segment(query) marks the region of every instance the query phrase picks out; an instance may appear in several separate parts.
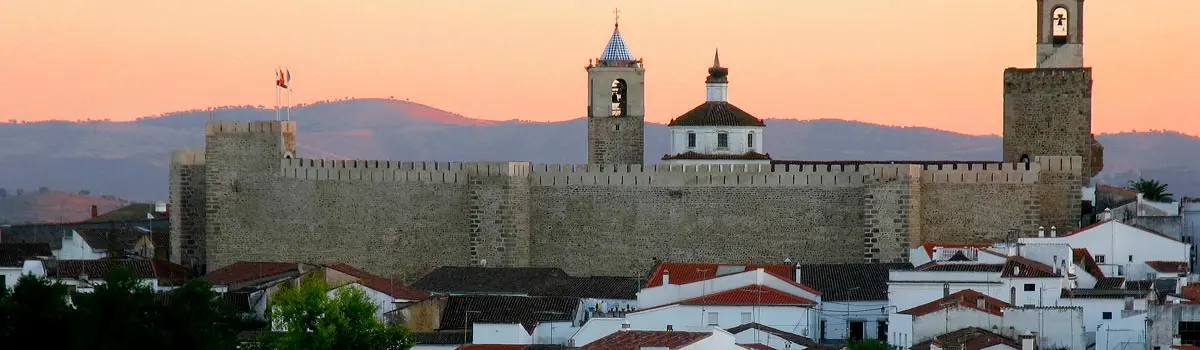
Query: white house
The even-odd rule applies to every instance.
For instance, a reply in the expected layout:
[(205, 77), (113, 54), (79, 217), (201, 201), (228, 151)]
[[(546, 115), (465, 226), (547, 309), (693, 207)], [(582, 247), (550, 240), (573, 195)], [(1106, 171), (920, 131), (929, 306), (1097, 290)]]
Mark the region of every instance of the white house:
[(754, 270), (726, 274), (685, 284), (672, 283), (670, 269), (661, 269), (661, 285), (647, 288), (638, 293), (639, 310), (626, 315), (634, 330), (654, 330), (670, 328), (681, 330), (703, 330), (711, 327), (728, 328), (750, 323), (758, 323), (811, 338), (816, 334), (820, 316), (816, 308), (821, 304), (821, 293), (807, 286), (759, 268)]
[(908, 348), (966, 328), (977, 327), (1010, 338), (1015, 338), (1027, 332), (1035, 332), (1038, 343), (1051, 348), (1065, 348), (1080, 350), (1085, 349), (1083, 311), (1078, 307), (1011, 307), (1009, 303), (973, 290), (963, 290), (924, 304), (891, 315), (889, 344)]
[[(1003, 264), (992, 264), (968, 262), (932, 262), (907, 270), (891, 270), (888, 287), (890, 304), (900, 310), (908, 309), (962, 290), (975, 290), (991, 297), (1022, 306), (1055, 306), (1060, 297), (1062, 289), (1067, 286), (1067, 271), (1058, 270), (1048, 265), (1019, 256), (1009, 256)], [(1067, 249), (1066, 258), (1070, 258), (1069, 248)]]
[(670, 121), (668, 125), (671, 133), (669, 153), (662, 160), (667, 164), (770, 164), (770, 159), (763, 147), (763, 140), (765, 124), (759, 119), (728, 102), (728, 69), (720, 66), (719, 55), (714, 55), (714, 65), (709, 70), (709, 74), (706, 80), (706, 102)]
[(70, 230), (62, 238), (61, 248), (55, 254), (56, 258), (62, 260), (92, 260), (110, 257), (139, 256), (145, 258), (155, 258), (155, 245), (151, 230), (144, 227), (118, 227), (116, 228), (81, 229)]
[(0, 287), (11, 289), (22, 275), (31, 274), (38, 276), (45, 276), (44, 267), (41, 260), (52, 258), (52, 251), (50, 245), (45, 243), (0, 243)]
[(1108, 219), (1066, 234), (1058, 235), (1053, 228), (1049, 237), (1037, 237), (1019, 238), (1019, 242), (1028, 244), (1039, 243), (1059, 243), (1066, 244), (1073, 248), (1087, 249), (1106, 277), (1125, 277), (1129, 280), (1154, 280), (1160, 277), (1161, 273), (1177, 277), (1187, 271), (1172, 271), (1162, 272), (1158, 271), (1146, 262), (1174, 262), (1176, 266), (1189, 266), (1191, 245), (1153, 231)]
[(325, 268), (325, 281), (330, 284), (331, 288), (327, 293), (332, 297), (336, 295), (341, 288), (359, 288), (376, 306), (376, 318), (382, 322), (387, 322), (385, 315), (392, 311), (422, 300), (428, 297), (428, 293), (404, 285), (394, 280), (378, 276), (344, 263), (335, 263)]
[(848, 264), (801, 264), (796, 267), (796, 279), (803, 284), (821, 292), (820, 325), (815, 339), (822, 343), (844, 343), (846, 339), (875, 339), (887, 341), (888, 315), (896, 311), (889, 302), (888, 293), (889, 270), (911, 270), (913, 265), (906, 263), (850, 263)]

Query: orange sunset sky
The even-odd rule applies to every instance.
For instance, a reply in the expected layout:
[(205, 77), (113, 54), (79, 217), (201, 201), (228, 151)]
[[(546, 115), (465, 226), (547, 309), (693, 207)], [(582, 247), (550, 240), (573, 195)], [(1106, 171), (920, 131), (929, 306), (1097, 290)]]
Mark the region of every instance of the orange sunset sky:
[[(720, 48), (722, 65), (730, 68), (730, 101), (761, 118), (838, 118), (893, 125), (925, 126), (973, 134), (1000, 134), (1003, 69), (1034, 65), (1035, 0), (705, 1), (701, 0), (577, 1), (573, 0), (441, 1), (208, 0), (204, 1), (40, 0), (0, 3), (0, 120), (99, 119), (125, 120), (172, 111), (228, 105), (273, 105), (273, 70), (286, 65), (293, 72), (294, 103), (338, 98), (395, 96), (480, 119), (564, 120), (583, 116), (586, 108), (586, 63), (599, 56), (612, 30), (613, 8), (619, 7), (622, 33), (634, 55), (646, 59), (648, 121), (665, 122), (704, 101), (703, 83), (715, 46)], [(1200, 136), (1200, 0), (1088, 0), (1085, 12), (1085, 63), (1094, 68), (1094, 129), (1097, 133), (1168, 128)]]

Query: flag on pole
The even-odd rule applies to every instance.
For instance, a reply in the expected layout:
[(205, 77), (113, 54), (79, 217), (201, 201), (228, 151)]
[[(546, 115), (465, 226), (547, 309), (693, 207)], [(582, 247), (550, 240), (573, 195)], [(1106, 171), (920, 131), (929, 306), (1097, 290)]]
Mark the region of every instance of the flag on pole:
[(285, 78), (285, 74), (283, 70), (281, 69), (277, 71), (276, 84), (279, 87), (287, 89), (287, 82)]
[(285, 85), (284, 87), (287, 88), (287, 87), (290, 83), (291, 78), (290, 73), (290, 69), (288, 70), (286, 70)]

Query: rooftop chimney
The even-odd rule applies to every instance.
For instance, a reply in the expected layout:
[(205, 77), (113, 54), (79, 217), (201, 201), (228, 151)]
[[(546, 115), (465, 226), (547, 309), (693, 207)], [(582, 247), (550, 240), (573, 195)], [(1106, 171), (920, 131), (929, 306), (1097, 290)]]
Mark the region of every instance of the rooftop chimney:
[(662, 280), (662, 285), (666, 285), (670, 284), (669, 277), (669, 270), (665, 270), (663, 271)]
[(671, 332), (669, 331), (673, 331), (673, 325), (668, 324), (666, 328), (666, 331)]
[(802, 274), (801, 267), (799, 263), (798, 263), (794, 265), (794, 278), (795, 282), (800, 283), (801, 283), (802, 279)]
[(99, 216), (98, 211), (98, 206), (96, 205), (91, 205), (91, 217), (94, 218)]
[(1181, 339), (1180, 335), (1176, 334), (1175, 334), (1172, 339), (1172, 345), (1176, 346), (1181, 345)]
[(1038, 237), (1045, 237), (1045, 230), (1044, 226), (1039, 226), (1038, 231)]
[(1027, 333), (1020, 335), (1021, 350), (1036, 350), (1036, 338), (1033, 334), (1026, 332)]
[(621, 331), (629, 331), (631, 327), (631, 326), (628, 320), (624, 320), (622, 324), (620, 330)]
[(1052, 226), (1050, 232), (1051, 237), (1057, 237), (1057, 235), (1056, 226)]

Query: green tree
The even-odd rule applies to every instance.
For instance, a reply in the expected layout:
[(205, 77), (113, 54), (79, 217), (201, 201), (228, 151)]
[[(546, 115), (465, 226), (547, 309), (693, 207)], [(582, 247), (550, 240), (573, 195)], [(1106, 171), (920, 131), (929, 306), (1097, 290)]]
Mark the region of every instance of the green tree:
[(24, 275), (18, 279), (11, 293), (3, 292), (8, 295), (0, 303), (0, 316), (3, 327), (0, 331), (0, 337), (3, 337), (3, 344), (10, 345), (14, 348), (37, 348), (56, 349), (67, 348), (70, 343), (70, 337), (45, 337), (46, 332), (52, 330), (57, 334), (72, 334), (70, 318), (72, 310), (67, 302), (68, 294), (66, 286), (43, 278), (31, 275)]
[(849, 341), (848, 346), (849, 350), (892, 350), (891, 346), (884, 342), (877, 340), (873, 339), (869, 339), (861, 340), (853, 339)]
[(196, 279), (187, 282), (182, 286), (165, 294), (160, 305), (162, 312), (157, 313), (158, 317), (153, 326), (160, 328), (160, 332), (163, 336), (161, 348), (168, 349), (234, 349), (237, 345), (236, 337), (240, 323), (237, 314), (220, 303), (219, 295), (206, 282)]
[(1140, 178), (1136, 181), (1130, 181), (1127, 187), (1143, 194), (1144, 199), (1157, 202), (1173, 202), (1173, 194), (1166, 191), (1168, 185), (1160, 183), (1157, 180)]
[(162, 348), (158, 344), (164, 344), (165, 332), (153, 323), (159, 316), (161, 308), (153, 290), (139, 281), (128, 268), (120, 267), (109, 272), (105, 277), (103, 283), (94, 287), (92, 293), (81, 293), (75, 297), (77, 306), (75, 339), (77, 347), (83, 349), (143, 349)]
[(282, 332), (271, 333), (260, 339), (263, 349), (303, 349), (307, 350), (368, 349), (403, 350), (415, 346), (415, 337), (404, 328), (386, 326), (375, 318), (376, 307), (362, 290), (357, 288), (339, 288), (332, 299), (327, 294), (329, 286), (316, 276), (304, 279), (299, 287), (286, 289), (274, 297), (271, 306), (273, 324), (284, 328)]

